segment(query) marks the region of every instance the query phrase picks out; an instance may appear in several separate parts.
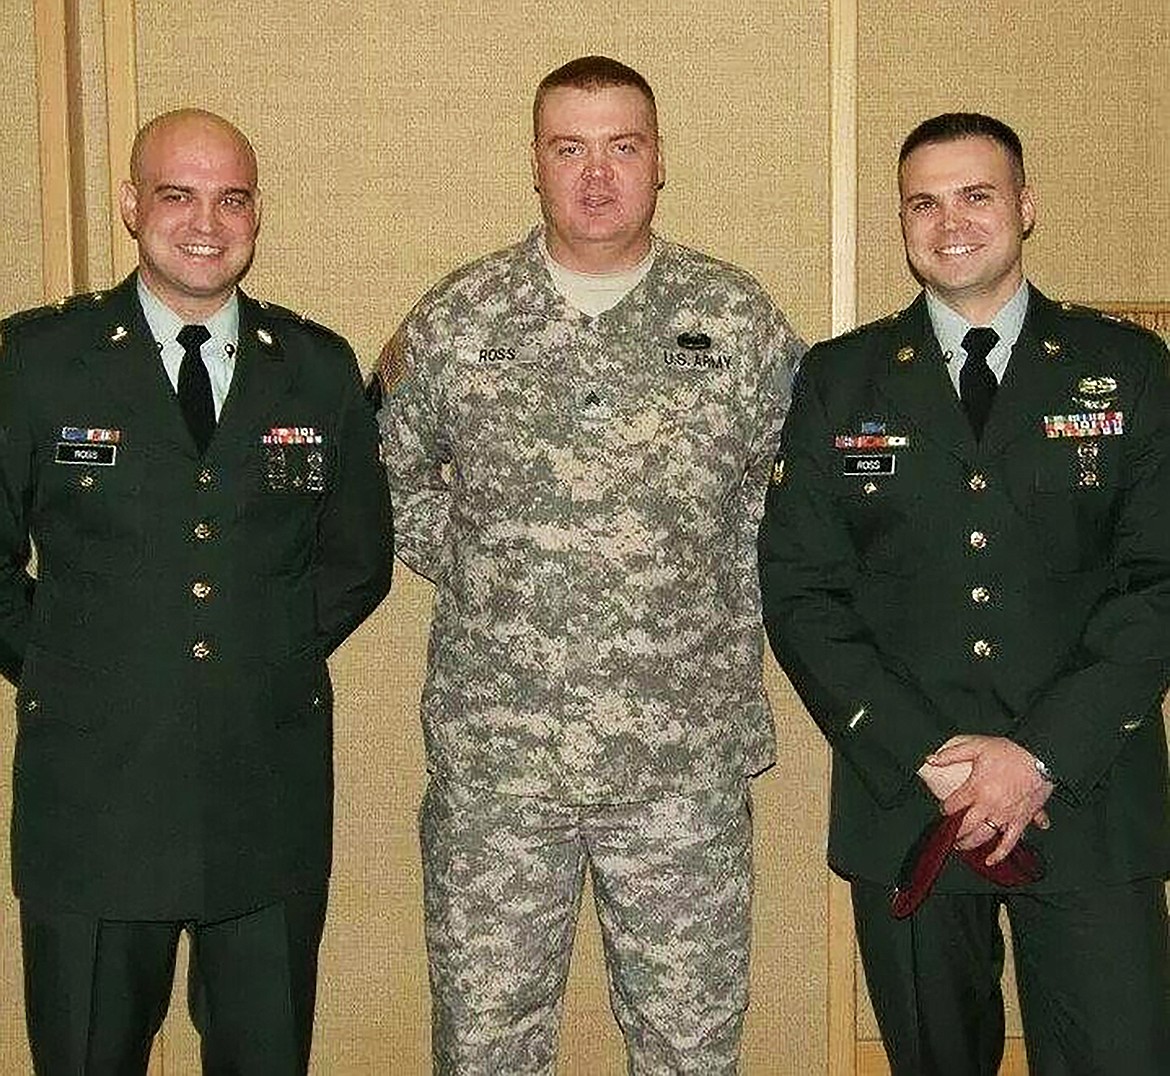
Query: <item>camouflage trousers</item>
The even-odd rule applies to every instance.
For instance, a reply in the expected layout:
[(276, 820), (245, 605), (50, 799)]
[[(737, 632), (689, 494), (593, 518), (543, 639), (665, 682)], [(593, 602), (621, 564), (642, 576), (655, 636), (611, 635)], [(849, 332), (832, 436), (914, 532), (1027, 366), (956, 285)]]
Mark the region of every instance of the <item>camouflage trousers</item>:
[(747, 784), (698, 796), (665, 796), (645, 803), (578, 805), (500, 794), (431, 777), (420, 812), (426, 931), (432, 995), (433, 1072), (446, 1076), (522, 1076), (554, 1073), (559, 1020), (586, 869), (590, 873), (607, 964), (611, 1004), (625, 1038), (630, 1076), (723, 1075), (736, 1073), (743, 1019), (747, 1005), (751, 882), (751, 815)]

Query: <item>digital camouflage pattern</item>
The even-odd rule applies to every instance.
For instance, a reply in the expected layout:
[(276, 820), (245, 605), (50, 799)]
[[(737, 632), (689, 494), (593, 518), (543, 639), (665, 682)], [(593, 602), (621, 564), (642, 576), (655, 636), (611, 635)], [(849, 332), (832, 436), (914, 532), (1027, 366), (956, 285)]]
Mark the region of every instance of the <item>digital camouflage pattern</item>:
[(630, 1074), (641, 1076), (731, 1076), (736, 1072), (743, 1017), (748, 1003), (752, 826), (747, 785), (689, 796), (663, 796), (647, 803), (603, 805), (560, 804), (536, 797), (508, 796), (434, 779), (429, 783), (421, 812), (427, 943), (433, 994), (432, 1041), (437, 1076), (553, 1076), (558, 1027), (585, 869), (590, 868), (610, 980), (610, 999), (626, 1040)]
[(614, 308), (593, 319), (571, 308), (552, 285), (535, 230), (526, 241), (461, 268), (432, 290), (405, 320), (383, 359), (379, 419), (402, 560), (438, 585), (422, 714), (430, 768), (456, 781), (569, 802), (618, 802), (737, 783), (774, 761), (774, 732), (761, 681), (762, 639), (755, 546), (764, 493), (801, 343), (759, 285), (745, 272), (659, 238), (647, 277)]

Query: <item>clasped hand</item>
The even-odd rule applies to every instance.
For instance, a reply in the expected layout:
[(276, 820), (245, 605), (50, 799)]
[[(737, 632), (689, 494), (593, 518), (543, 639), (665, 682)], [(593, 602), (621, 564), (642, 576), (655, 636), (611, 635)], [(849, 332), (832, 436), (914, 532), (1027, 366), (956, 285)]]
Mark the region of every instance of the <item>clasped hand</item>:
[(951, 815), (966, 809), (967, 814), (957, 834), (956, 846), (968, 849), (995, 842), (986, 860), (990, 866), (1004, 859), (1020, 839), (1029, 823), (1046, 830), (1051, 822), (1044, 807), (1055, 786), (1038, 773), (1035, 758), (1026, 749), (1007, 738), (981, 735), (960, 735), (950, 739), (928, 757), (917, 773), (940, 803), (944, 813)]

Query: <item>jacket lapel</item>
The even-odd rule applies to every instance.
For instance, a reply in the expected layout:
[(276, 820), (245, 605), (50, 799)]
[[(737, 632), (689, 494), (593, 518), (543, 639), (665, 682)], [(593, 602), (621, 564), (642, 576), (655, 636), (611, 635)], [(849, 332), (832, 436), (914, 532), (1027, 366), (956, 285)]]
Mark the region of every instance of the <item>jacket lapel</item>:
[(890, 413), (898, 416), (921, 437), (934, 442), (956, 456), (967, 457), (975, 450), (975, 443), (967, 420), (946, 370), (945, 361), (931, 325), (924, 296), (920, 294), (914, 303), (894, 319), (887, 330), (885, 368), (877, 383), (877, 393), (886, 400)]
[(1055, 324), (1054, 304), (1031, 286), (1027, 313), (989, 417), (983, 440), (984, 451), (990, 454), (1002, 453), (1016, 440), (1043, 427), (1043, 418), (1067, 395), (1066, 389), (1069, 378), (1067, 356)]
[(158, 345), (152, 335), (138, 298), (135, 272), (131, 274), (102, 301), (102, 316), (95, 345), (80, 358), (88, 374), (94, 379), (101, 396), (112, 396), (117, 402), (118, 413), (125, 416), (126, 433), (138, 447), (161, 445), (194, 457), (196, 449), (184, 422), (176, 397), (160, 358)]
[(277, 320), (267, 316), (265, 305), (252, 299), (241, 291), (239, 295), (240, 310), (238, 348), (230, 389), (222, 410), (216, 432), (209, 448), (209, 456), (222, 458), (226, 454), (252, 450), (282, 399), (289, 393), (295, 376), (296, 362), (289, 354)]

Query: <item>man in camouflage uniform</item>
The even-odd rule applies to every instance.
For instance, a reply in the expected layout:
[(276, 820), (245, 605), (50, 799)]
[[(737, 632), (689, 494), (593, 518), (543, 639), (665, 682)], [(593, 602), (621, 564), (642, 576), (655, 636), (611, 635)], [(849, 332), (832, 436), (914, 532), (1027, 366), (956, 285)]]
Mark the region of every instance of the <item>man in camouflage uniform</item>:
[(758, 284), (743, 272), (651, 235), (650, 225), (663, 177), (653, 93), (638, 73), (609, 59), (588, 56), (563, 66), (540, 83), (534, 108), (533, 170), (546, 224), (523, 242), (458, 270), (426, 296), (397, 331), (380, 368), (380, 420), (402, 559), (438, 585), (422, 714), (431, 776), (420, 816), (436, 1069), (444, 1073), (552, 1073), (560, 1008), (585, 870), (592, 876), (617, 1016), (633, 1073), (734, 1073), (747, 994), (751, 834), (746, 778), (773, 762), (774, 734), (761, 683), (761, 640), (754, 546), (763, 493), (801, 344)]

